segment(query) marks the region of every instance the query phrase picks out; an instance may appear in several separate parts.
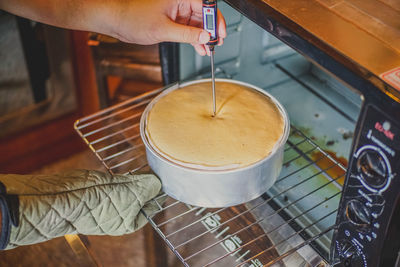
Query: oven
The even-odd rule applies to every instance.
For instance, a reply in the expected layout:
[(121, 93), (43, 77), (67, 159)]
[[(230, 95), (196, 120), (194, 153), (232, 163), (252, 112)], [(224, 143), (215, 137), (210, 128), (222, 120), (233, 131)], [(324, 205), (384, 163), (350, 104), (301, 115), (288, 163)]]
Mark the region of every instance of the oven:
[[(182, 203), (163, 194), (153, 200), (154, 212), (146, 215), (154, 229), (185, 266), (395, 266), (399, 265), (400, 235), (400, 181), (398, 175), (400, 168), (400, 38), (400, 5), (394, 0), (302, 0), (296, 1), (260, 0), (227, 0), (218, 4), (227, 21), (228, 36), (223, 46), (215, 48), (216, 76), (244, 81), (262, 88), (278, 99), (287, 110), (291, 123), (291, 132), (285, 148), (283, 169), (274, 186), (259, 198), (238, 206), (222, 208), (201, 208)], [(163, 77), (168, 85), (103, 110), (76, 122), (74, 127), (110, 173), (123, 173), (149, 170), (146, 160), (144, 147), (140, 139), (139, 122), (141, 114), (145, 107), (157, 94), (184, 81), (210, 77), (209, 58), (197, 56), (189, 45), (164, 44), (161, 49)]]

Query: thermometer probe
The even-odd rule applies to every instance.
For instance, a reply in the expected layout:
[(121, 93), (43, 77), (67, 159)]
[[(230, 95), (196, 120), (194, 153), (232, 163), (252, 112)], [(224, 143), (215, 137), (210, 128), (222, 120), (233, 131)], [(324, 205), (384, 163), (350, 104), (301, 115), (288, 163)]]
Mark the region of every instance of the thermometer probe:
[(217, 20), (217, 0), (203, 0), (203, 27), (210, 35), (210, 41), (205, 45), (208, 45), (210, 50), (211, 67), (212, 81), (212, 87), (213, 109), (213, 116), (217, 115), (216, 114), (216, 99), (215, 84), (214, 61), (214, 46), (218, 43)]

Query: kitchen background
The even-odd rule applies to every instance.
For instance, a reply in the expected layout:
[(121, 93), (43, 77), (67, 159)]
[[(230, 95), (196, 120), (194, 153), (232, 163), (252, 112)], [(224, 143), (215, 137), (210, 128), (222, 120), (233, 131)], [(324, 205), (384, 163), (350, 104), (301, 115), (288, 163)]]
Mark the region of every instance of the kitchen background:
[[(77, 135), (73, 128), (74, 121), (99, 109), (162, 86), (162, 79), (158, 45), (146, 46), (123, 44), (114, 39), (84, 32), (65, 30), (37, 23), (0, 11), (0, 152), (0, 173), (53, 173), (74, 168), (105, 170), (103, 166)], [(162, 242), (154, 242), (158, 238), (148, 224), (144, 229), (129, 235), (118, 237), (81, 236), (79, 240), (75, 235), (68, 238), (59, 238), (37, 245), (21, 247), (0, 253), (0, 266), (160, 266), (167, 265), (164, 259), (169, 258), (169, 266), (180, 266), (176, 257), (168, 250)]]

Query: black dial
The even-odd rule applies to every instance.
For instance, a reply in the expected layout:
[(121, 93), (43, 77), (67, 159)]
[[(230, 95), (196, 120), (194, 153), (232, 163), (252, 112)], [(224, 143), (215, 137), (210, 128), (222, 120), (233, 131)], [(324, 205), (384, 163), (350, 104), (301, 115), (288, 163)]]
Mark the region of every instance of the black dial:
[(369, 185), (375, 189), (379, 189), (385, 186), (388, 180), (388, 169), (385, 161), (382, 155), (378, 151), (371, 149), (365, 149), (361, 154), (358, 159), (357, 164), (357, 168), (363, 180)]
[(358, 231), (365, 232), (369, 230), (372, 221), (371, 212), (361, 201), (353, 199), (355, 200), (348, 201), (346, 207), (346, 211), (345, 209), (347, 219), (351, 222), (356, 226)]
[(350, 241), (346, 240), (342, 240), (340, 243), (340, 249), (339, 253), (342, 265), (344, 266), (359, 267), (363, 266), (363, 260), (361, 256), (359, 251), (357, 249)]

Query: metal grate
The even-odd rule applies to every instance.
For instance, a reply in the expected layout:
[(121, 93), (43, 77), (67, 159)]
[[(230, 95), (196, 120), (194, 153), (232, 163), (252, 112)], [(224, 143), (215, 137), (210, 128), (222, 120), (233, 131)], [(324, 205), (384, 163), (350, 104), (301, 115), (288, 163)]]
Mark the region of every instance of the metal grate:
[[(280, 176), (274, 186), (262, 196), (248, 203), (232, 207), (207, 209), (188, 205), (164, 195), (159, 196), (153, 200), (159, 210), (153, 214), (145, 214), (152, 225), (185, 266), (296, 266), (322, 266), (326, 265), (337, 209), (346, 168), (335, 160), (333, 156), (325, 152), (299, 130), (292, 126), (291, 134), (285, 148), (284, 165)], [(132, 99), (82, 119), (75, 123), (75, 128), (91, 149), (111, 173), (132, 173), (138, 171), (149, 171), (146, 161), (145, 150), (140, 137), (139, 126), (140, 116), (145, 107), (163, 88)]]

